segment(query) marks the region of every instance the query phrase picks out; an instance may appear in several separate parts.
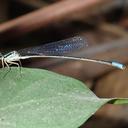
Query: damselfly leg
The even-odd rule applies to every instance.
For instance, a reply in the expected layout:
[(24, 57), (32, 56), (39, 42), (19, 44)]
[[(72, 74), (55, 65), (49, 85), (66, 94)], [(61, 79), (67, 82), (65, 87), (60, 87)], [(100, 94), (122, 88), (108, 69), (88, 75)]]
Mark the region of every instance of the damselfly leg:
[(20, 75), (21, 73), (21, 66), (22, 68), (21, 62), (18, 58), (19, 56), (18, 52), (14, 51), (13, 51), (11, 52), (10, 52), (6, 54), (1, 57), (2, 65), (3, 68), (6, 67), (10, 70), (7, 71), (7, 73), (5, 73), (4, 78), (11, 70), (11, 65), (16, 65), (20, 70)]

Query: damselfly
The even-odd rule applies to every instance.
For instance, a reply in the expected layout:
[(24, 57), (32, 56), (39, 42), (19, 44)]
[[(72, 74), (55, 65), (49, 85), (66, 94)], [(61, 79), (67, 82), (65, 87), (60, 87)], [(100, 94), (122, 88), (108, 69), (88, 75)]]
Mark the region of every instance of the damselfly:
[(3, 56), (2, 54), (0, 59), (2, 63), (2, 67), (6, 67), (5, 66), (9, 68), (12, 65), (17, 65), (19, 68), (21, 65), (21, 64), (20, 60), (32, 58), (53, 58), (68, 59), (72, 60), (87, 61), (94, 62), (107, 65), (113, 66), (120, 69), (124, 69), (125, 67), (124, 65), (118, 62), (112, 61), (99, 60), (88, 58), (83, 58), (66, 55), (69, 53), (80, 49), (87, 46), (88, 45), (86, 40), (84, 38), (80, 37), (74, 37), (72, 38), (71, 38), (55, 42), (49, 43), (50, 44), (40, 45), (41, 46), (27, 48), (16, 51), (12, 51), (4, 55)]

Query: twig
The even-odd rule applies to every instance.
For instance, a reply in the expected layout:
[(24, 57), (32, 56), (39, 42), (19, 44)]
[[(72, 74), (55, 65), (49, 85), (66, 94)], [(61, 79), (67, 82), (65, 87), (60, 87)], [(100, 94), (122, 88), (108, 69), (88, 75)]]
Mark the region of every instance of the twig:
[(85, 13), (91, 12), (94, 6), (99, 6), (104, 3), (104, 4), (111, 1), (109, 0), (72, 0), (63, 0), (65, 1), (61, 1), (46, 7), (42, 8), (38, 10), (27, 14), (13, 20), (7, 22), (0, 25), (0, 40), (7, 40), (10, 38), (12, 38), (20, 36), (32, 31), (39, 29), (48, 25), (63, 21), (72, 18), (73, 15), (80, 14), (84, 10)]

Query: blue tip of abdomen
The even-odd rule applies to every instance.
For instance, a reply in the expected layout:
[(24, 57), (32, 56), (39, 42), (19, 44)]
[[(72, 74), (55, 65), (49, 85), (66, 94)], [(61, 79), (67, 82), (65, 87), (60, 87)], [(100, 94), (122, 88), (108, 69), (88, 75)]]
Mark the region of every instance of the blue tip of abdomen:
[(123, 64), (118, 62), (113, 61), (112, 64), (112, 66), (116, 67), (120, 69), (125, 69), (127, 67)]

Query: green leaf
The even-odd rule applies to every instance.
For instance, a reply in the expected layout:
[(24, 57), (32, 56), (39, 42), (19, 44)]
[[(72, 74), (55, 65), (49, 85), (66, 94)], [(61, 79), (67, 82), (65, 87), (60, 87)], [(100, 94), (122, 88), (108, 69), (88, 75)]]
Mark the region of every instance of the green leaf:
[[(23, 68), (21, 69), (22, 73), (20, 74), (19, 68), (12, 68), (10, 72), (8, 72), (9, 69), (1, 69), (0, 74), (0, 127), (3, 128), (77, 128), (87, 120), (91, 116), (103, 105), (108, 102), (115, 103), (119, 103), (118, 99), (100, 99), (93, 93), (81, 82), (72, 78), (67, 77), (51, 72), (44, 70)], [(124, 103), (128, 103), (128, 99), (126, 99)], [(3, 77), (7, 71), (8, 73), (5, 77)]]

